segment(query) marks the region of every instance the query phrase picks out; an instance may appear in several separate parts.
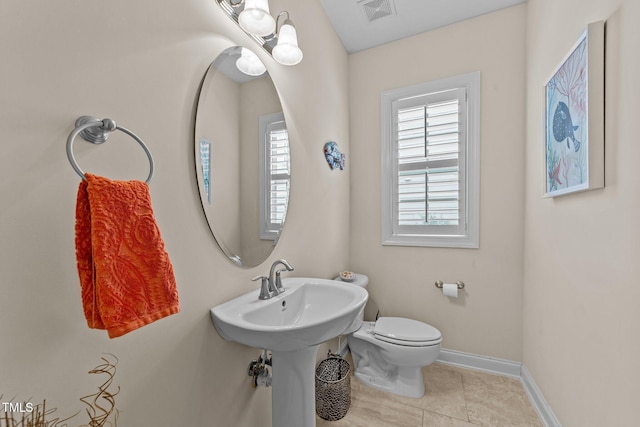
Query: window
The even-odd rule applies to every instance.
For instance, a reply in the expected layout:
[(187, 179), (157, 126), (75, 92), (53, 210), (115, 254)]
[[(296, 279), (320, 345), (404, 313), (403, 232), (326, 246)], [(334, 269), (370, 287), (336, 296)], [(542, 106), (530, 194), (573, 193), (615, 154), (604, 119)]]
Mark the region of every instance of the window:
[(259, 121), (260, 149), (260, 238), (267, 240), (277, 240), (286, 216), (290, 187), (290, 165), (288, 131), (282, 113), (261, 116)]
[(382, 244), (387, 245), (477, 248), (479, 244), (479, 150), (480, 72), (462, 75), (382, 93)]

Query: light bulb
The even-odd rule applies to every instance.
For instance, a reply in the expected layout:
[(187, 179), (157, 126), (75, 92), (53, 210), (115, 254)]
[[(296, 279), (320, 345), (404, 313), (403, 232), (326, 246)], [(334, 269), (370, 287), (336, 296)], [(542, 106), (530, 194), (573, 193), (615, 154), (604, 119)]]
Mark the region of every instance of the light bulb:
[(255, 53), (248, 49), (242, 48), (241, 52), (241, 56), (236, 60), (236, 66), (239, 70), (245, 74), (252, 76), (259, 76), (263, 74), (266, 70), (265, 66)]
[(278, 34), (278, 41), (272, 52), (273, 58), (282, 65), (295, 65), (301, 62), (303, 54), (300, 48), (299, 50), (297, 39), (297, 32), (291, 21), (287, 20), (282, 26)]
[(269, 9), (268, 0), (245, 0), (245, 7), (238, 17), (238, 22), (242, 29), (251, 34), (264, 37), (273, 34), (276, 28), (276, 21), (270, 14)]

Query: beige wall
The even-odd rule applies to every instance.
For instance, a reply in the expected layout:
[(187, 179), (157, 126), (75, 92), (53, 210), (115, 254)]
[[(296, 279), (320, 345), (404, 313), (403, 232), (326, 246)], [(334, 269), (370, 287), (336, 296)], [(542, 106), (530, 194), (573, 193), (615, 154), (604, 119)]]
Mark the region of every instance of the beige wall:
[[(640, 291), (637, 281), (639, 276), (640, 232), (638, 225), (640, 169), (637, 164), (640, 154), (638, 135), (640, 57), (638, 50), (640, 43), (640, 1), (629, 0), (529, 0), (527, 17), (527, 108), (524, 309), (524, 362), (564, 427), (630, 426), (637, 425), (638, 384), (640, 380), (640, 336), (638, 332)], [(606, 19), (605, 188), (551, 199), (542, 198), (544, 177), (544, 83), (589, 23)]]
[[(264, 58), (285, 99), (284, 107), (291, 134), (294, 182), (287, 225), (279, 245), (266, 263), (254, 269), (240, 270), (225, 259), (208, 232), (198, 197), (194, 171), (192, 126), (197, 89), (207, 66), (230, 41), (253, 44), (210, 0), (189, 0), (180, 2), (130, 1), (61, 1), (4, 0), (0, 8), (0, 211), (0, 395), (35, 400), (44, 399), (62, 415), (84, 410), (78, 398), (96, 391), (100, 379), (87, 374), (107, 351), (120, 358), (115, 384), (122, 388), (117, 400), (121, 415), (119, 424), (131, 426), (267, 426), (270, 418), (270, 389), (251, 390), (246, 373), (247, 364), (259, 351), (223, 341), (212, 328), (208, 308), (257, 287), (249, 278), (266, 272), (271, 261), (284, 256), (296, 267), (296, 274), (329, 277), (348, 266), (349, 174), (329, 171), (322, 154), (323, 143), (334, 138), (348, 150), (347, 56), (318, 2), (271, 1), (272, 11), (288, 9), (297, 25), (305, 60), (295, 68), (284, 68)], [(146, 140), (156, 160), (156, 173), (150, 187), (157, 220), (173, 263), (181, 299), (182, 312), (111, 341), (103, 331), (88, 330), (82, 314), (74, 251), (74, 210), (78, 178), (67, 161), (63, 147), (77, 117), (84, 114), (111, 117)], [(75, 153), (83, 169), (118, 179), (145, 178), (147, 173), (146, 157), (132, 140), (116, 135), (100, 148), (77, 140)]]
[[(444, 348), (514, 360), (521, 360), (522, 259), (524, 135), (525, 17), (526, 7), (521, 5), (358, 53), (350, 56), (350, 71), (351, 156), (347, 159), (351, 169), (352, 201), (351, 209), (352, 269), (370, 276), (370, 297), (377, 302), (383, 314), (411, 317), (431, 324), (442, 330)], [(380, 94), (384, 91), (473, 71), (481, 71), (481, 132), (480, 249), (452, 249), (381, 246), (380, 164)], [(464, 281), (468, 287), (457, 300), (450, 300), (434, 287), (436, 279), (447, 282)]]

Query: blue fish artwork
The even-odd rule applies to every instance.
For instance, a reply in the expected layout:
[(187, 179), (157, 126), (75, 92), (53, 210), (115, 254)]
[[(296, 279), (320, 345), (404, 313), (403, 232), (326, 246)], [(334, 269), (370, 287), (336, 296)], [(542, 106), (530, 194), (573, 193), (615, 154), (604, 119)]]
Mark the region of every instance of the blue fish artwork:
[(325, 158), (328, 164), (332, 170), (338, 168), (342, 171), (345, 167), (345, 154), (339, 152), (337, 142), (330, 141), (325, 144), (324, 149)]
[(545, 86), (545, 107), (546, 195), (552, 197), (584, 189), (588, 186), (590, 142), (589, 126), (588, 71), (587, 38), (585, 34), (553, 74)]
[(578, 130), (579, 126), (573, 126), (571, 115), (568, 107), (566, 103), (559, 101), (554, 114), (552, 127), (554, 138), (559, 142), (566, 140), (567, 144), (567, 148), (571, 148), (569, 139), (573, 142), (575, 152), (579, 151), (581, 144), (581, 142), (576, 139), (574, 131)]

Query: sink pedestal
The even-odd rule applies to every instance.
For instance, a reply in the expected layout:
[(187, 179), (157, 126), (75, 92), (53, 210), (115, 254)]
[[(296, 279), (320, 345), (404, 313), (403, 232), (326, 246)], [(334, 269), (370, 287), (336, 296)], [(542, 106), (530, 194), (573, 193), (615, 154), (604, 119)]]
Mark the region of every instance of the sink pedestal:
[(315, 365), (319, 344), (294, 351), (272, 351), (272, 427), (315, 427)]

